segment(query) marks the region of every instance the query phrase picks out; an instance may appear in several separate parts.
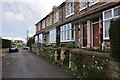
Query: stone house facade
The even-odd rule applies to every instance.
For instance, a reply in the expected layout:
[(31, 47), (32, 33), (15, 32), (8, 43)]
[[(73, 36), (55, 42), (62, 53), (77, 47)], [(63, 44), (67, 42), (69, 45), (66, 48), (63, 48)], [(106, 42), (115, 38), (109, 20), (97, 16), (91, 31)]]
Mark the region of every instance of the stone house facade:
[(66, 1), (64, 2), (60, 5), (58, 7), (54, 6), (51, 12), (45, 17), (34, 25), (36, 25), (36, 32), (35, 36), (36, 44), (47, 45), (53, 45), (58, 44), (56, 45), (66, 46), (66, 45), (71, 43), (75, 43), (76, 47), (85, 48), (99, 48), (106, 49), (110, 47), (109, 38), (109, 27), (110, 21), (111, 19), (120, 17), (120, 1), (114, 2), (110, 0), (107, 0), (106, 2), (95, 0), (92, 2), (87, 0), (84, 2), (72, 2)]

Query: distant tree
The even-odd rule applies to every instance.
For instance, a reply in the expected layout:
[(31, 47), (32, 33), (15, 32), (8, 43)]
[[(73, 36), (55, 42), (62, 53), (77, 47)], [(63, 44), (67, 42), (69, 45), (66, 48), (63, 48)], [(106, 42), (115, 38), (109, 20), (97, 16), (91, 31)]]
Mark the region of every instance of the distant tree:
[(34, 45), (35, 42), (35, 38), (33, 37), (29, 37), (29, 38), (27, 42), (27, 46), (31, 47), (33, 43)]

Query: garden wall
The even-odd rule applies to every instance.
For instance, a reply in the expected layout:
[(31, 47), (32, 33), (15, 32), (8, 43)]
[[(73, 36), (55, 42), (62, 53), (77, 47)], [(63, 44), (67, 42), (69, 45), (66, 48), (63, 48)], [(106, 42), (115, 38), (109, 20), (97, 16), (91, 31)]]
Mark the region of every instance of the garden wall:
[(75, 75), (80, 78), (84, 80), (106, 80), (106, 79), (110, 80), (114, 80), (115, 78), (120, 79), (120, 63), (115, 61), (114, 59), (110, 57), (109, 53), (104, 53), (92, 51), (88, 51), (83, 49), (77, 49), (61, 48), (52, 48), (40, 47), (34, 46), (33, 48), (32, 46), (32, 51), (36, 53), (37, 55), (41, 56), (45, 59), (52, 63), (57, 64), (63, 68), (68, 72)]

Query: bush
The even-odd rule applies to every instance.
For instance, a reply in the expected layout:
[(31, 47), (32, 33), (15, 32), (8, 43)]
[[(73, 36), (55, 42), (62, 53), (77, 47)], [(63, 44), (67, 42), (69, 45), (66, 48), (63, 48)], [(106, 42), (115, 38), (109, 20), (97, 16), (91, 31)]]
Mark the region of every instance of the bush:
[(111, 22), (109, 32), (110, 39), (111, 47), (111, 54), (114, 59), (115, 57), (115, 59), (120, 61), (120, 18), (115, 19), (111, 20)]
[[(0, 39), (2, 42), (2, 48), (7, 48), (11, 46), (11, 40), (4, 39)], [(0, 45), (1, 45), (1, 44), (0, 43)]]

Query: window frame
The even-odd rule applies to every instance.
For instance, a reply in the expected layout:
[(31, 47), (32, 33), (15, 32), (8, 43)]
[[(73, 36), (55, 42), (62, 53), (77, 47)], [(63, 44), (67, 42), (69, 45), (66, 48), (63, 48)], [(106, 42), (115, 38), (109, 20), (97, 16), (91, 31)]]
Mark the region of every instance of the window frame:
[(54, 13), (54, 23), (57, 23), (59, 20), (59, 10), (55, 10)]
[[(66, 18), (74, 14), (74, 2), (67, 2), (66, 7)], [(70, 12), (70, 14), (68, 14), (68, 7), (70, 11)], [(71, 12), (72, 11), (72, 7), (73, 8), (73, 12)], [(73, 7), (71, 6), (72, 3)], [(70, 4), (70, 6), (67, 5)]]
[[(120, 17), (120, 15), (118, 16), (114, 16), (114, 11), (115, 9), (120, 7), (120, 6), (118, 6), (107, 10), (103, 12), (103, 40), (109, 40), (110, 39), (108, 35), (108, 37), (105, 36), (106, 31), (105, 33), (106, 30), (104, 29), (106, 28), (105, 25), (105, 21), (112, 20), (112, 19)], [(106, 12), (110, 11), (111, 9), (112, 17), (105, 19), (105, 12)], [(109, 27), (110, 27), (110, 26), (109, 25)], [(109, 33), (108, 32), (108, 34), (109, 34)]]
[[(67, 24), (60, 27), (60, 36), (61, 34), (60, 38), (60, 42), (74, 42), (75, 40), (75, 26), (70, 23)], [(72, 39), (72, 30), (74, 30), (73, 36), (74, 34), (74, 39)], [(74, 26), (74, 29), (72, 29), (72, 26)], [(69, 25), (69, 29), (68, 27)], [(68, 33), (69, 30), (69, 34)], [(68, 38), (69, 35), (69, 39)]]
[(80, 11), (81, 11), (87, 8), (87, 1), (84, 2), (86, 2), (86, 6), (81, 8), (81, 1), (79, 5), (80, 7)]
[(50, 29), (50, 34), (49, 43), (56, 43), (56, 28), (55, 28), (51, 30)]

